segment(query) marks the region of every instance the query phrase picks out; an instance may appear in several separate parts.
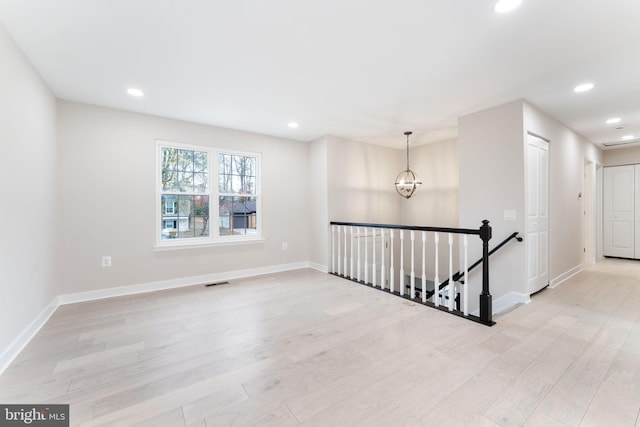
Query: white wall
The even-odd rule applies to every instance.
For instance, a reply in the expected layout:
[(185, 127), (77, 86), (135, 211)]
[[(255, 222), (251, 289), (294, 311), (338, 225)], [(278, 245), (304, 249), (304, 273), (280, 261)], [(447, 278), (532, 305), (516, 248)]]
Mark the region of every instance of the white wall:
[(328, 187), (327, 143), (326, 136), (310, 143), (308, 147), (309, 181), (309, 260), (316, 265), (317, 268), (328, 268), (329, 244)]
[(0, 372), (2, 369), (2, 354), (28, 327), (53, 299), (56, 293), (52, 278), (54, 246), (55, 189), (56, 135), (55, 129), (56, 111), (55, 98), (2, 26), (0, 26), (0, 118), (0, 141), (2, 148), (0, 159), (0, 181), (2, 185), (2, 208), (0, 212), (1, 235), (0, 240), (0, 271), (2, 275), (0, 290)]
[[(459, 118), (459, 137), (458, 141), (460, 186), (459, 193), (459, 227), (479, 229), (482, 220), (489, 220), (493, 230), (492, 247), (514, 232), (524, 232), (524, 177), (523, 168), (524, 158), (522, 101), (517, 101)], [(525, 246), (513, 241), (505, 248), (491, 257), (490, 268), (491, 293), (494, 301), (512, 291), (523, 295), (526, 291), (525, 268)], [(481, 286), (478, 270), (472, 277), (471, 303), (475, 309)], [(517, 221), (504, 221), (503, 216), (504, 210), (515, 210), (517, 214)], [(482, 256), (478, 246), (474, 246), (472, 260)]]
[(404, 160), (400, 159), (400, 150), (333, 137), (326, 137), (327, 147), (328, 182), (327, 186), (328, 196), (328, 216), (330, 221), (340, 221), (370, 223), (397, 223), (400, 219), (400, 198), (396, 192), (393, 184), (396, 176), (405, 166)]
[[(584, 229), (583, 200), (577, 196), (583, 191), (585, 158), (602, 165), (602, 152), (587, 140), (552, 117), (526, 102), (520, 100), (460, 118), (459, 125), (460, 181), (460, 227), (475, 227), (478, 217), (489, 219), (493, 228), (492, 247), (514, 231), (525, 233), (525, 170), (525, 145), (528, 131), (550, 140), (550, 282), (557, 282), (582, 266)], [(526, 258), (525, 243), (514, 243), (491, 257), (491, 290), (494, 300), (511, 292), (526, 294)], [(503, 214), (506, 209), (516, 210), (517, 221), (503, 221)]]
[[(458, 143), (456, 138), (410, 148), (410, 166), (419, 176), (423, 183), (417, 193), (409, 199), (397, 198), (400, 204), (400, 223), (408, 225), (444, 227), (458, 227), (458, 190), (459, 186), (458, 165)], [(405, 162), (405, 150), (400, 150), (401, 161)], [(405, 168), (401, 166), (396, 173)]]
[(614, 149), (610, 149), (603, 151), (603, 166), (615, 166), (633, 164), (640, 164), (640, 146), (633, 146), (635, 147), (618, 148)]
[(580, 268), (584, 260), (584, 199), (578, 195), (584, 191), (584, 159), (587, 158), (597, 164), (602, 164), (602, 151), (583, 137), (531, 104), (524, 102), (524, 132), (532, 132), (549, 140), (550, 162), (550, 250), (549, 278), (551, 282), (560, 280), (569, 272)]
[[(308, 246), (309, 189), (307, 144), (283, 139), (63, 101), (58, 101), (59, 193), (57, 203), (59, 239), (56, 246), (57, 260), (56, 278), (61, 294), (80, 292), (232, 271), (308, 261)], [(155, 211), (155, 139), (221, 148), (262, 153), (263, 232), (265, 243), (177, 250), (157, 252), (153, 248), (156, 236)], [(101, 268), (102, 255), (112, 255), (112, 268)], [(288, 242), (288, 250), (282, 250), (282, 242)]]

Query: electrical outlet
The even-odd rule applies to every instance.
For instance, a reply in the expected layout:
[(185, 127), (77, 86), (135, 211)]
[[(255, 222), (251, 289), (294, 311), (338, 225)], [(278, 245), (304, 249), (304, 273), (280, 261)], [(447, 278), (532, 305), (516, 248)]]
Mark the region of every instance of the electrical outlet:
[(283, 242), (282, 245), (282, 250), (288, 250), (288, 242)]
[(111, 267), (111, 264), (112, 260), (111, 256), (103, 256), (102, 259), (102, 267)]

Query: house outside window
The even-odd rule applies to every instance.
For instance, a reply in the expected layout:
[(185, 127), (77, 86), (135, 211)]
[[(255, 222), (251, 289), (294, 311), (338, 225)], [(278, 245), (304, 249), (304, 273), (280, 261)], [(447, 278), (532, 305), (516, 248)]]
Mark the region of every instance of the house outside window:
[(260, 165), (260, 155), (256, 153), (236, 152), (218, 150), (207, 147), (194, 146), (158, 141), (157, 148), (159, 192), (157, 198), (159, 206), (157, 246), (164, 247), (198, 244), (211, 244), (261, 240), (261, 204), (259, 175)]

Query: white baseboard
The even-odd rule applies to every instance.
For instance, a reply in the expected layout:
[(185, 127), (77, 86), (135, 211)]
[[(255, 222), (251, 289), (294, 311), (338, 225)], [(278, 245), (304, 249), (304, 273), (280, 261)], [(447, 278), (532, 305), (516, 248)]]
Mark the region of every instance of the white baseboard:
[(0, 376), (27, 345), (44, 325), (59, 306), (57, 298), (54, 298), (17, 338), (0, 354)]
[[(519, 293), (513, 291), (493, 300), (492, 301), (492, 315), (496, 315), (505, 312), (519, 304), (527, 304), (531, 301), (529, 295), (525, 294)], [(479, 316), (479, 309), (478, 309), (471, 313), (472, 315)]]
[(581, 265), (576, 266), (562, 274), (551, 280), (549, 284), (549, 288), (555, 288), (575, 275), (581, 272), (584, 268), (584, 264), (579, 264)]
[(285, 264), (233, 271), (161, 281), (103, 289), (91, 291), (60, 295), (53, 299), (50, 303), (31, 323), (0, 355), (0, 376), (43, 326), (60, 305), (117, 297), (195, 285), (205, 284), (236, 279), (307, 268), (320, 269), (324, 266), (308, 262), (298, 262), (300, 263)]
[(501, 297), (493, 300), (493, 314), (497, 314), (502, 313), (507, 311), (513, 307), (519, 304), (527, 304), (530, 302), (530, 298), (528, 294), (517, 293), (512, 291)]
[(277, 265), (225, 272), (175, 279), (109, 288), (91, 291), (60, 295), (57, 299), (61, 305), (102, 299), (123, 296), (196, 285), (201, 285), (223, 281), (294, 270), (311, 267), (309, 262), (300, 262), (298, 263)]
[(313, 262), (309, 262), (309, 268), (319, 271), (323, 273), (328, 273), (329, 271), (328, 266)]

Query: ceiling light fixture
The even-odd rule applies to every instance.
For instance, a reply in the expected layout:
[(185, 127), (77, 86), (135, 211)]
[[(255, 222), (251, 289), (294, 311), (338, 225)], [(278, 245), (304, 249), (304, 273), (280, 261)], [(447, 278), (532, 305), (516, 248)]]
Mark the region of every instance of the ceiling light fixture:
[(415, 194), (422, 183), (417, 175), (409, 167), (409, 137), (412, 133), (411, 131), (407, 131), (403, 133), (406, 135), (406, 169), (397, 176), (395, 182), (395, 188), (399, 195), (408, 199)]
[(594, 88), (594, 84), (592, 83), (586, 83), (578, 85), (574, 88), (574, 92), (579, 93), (588, 91)]
[(621, 118), (617, 117), (613, 118), (611, 118), (606, 121), (607, 124), (612, 124), (619, 123), (621, 120)]
[(288, 127), (292, 129), (294, 129), (298, 128), (299, 124), (297, 122), (293, 122), (293, 121), (289, 123), (288, 122)]
[(626, 141), (631, 140), (636, 138), (635, 135), (626, 135), (622, 137), (622, 140)]
[(132, 88), (128, 88), (127, 91), (128, 94), (135, 97), (140, 97), (144, 96), (144, 94), (140, 89)]
[(509, 12), (513, 10), (519, 6), (521, 2), (521, 0), (500, 0), (495, 4), (494, 9), (494, 11), (501, 14)]

